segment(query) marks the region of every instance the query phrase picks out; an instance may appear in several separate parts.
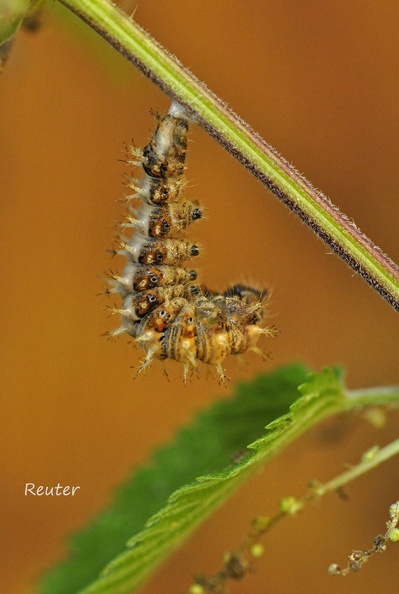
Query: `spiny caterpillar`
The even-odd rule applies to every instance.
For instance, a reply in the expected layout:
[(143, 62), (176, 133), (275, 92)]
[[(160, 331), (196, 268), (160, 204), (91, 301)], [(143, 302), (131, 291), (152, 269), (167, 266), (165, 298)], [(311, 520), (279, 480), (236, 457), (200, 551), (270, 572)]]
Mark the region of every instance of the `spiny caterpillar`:
[[(143, 174), (140, 180), (130, 178), (128, 185), (134, 193), (126, 197), (128, 213), (123, 227), (134, 229), (132, 237), (121, 237), (117, 253), (125, 255), (128, 261), (121, 275), (111, 273), (111, 292), (118, 292), (124, 301), (121, 308), (113, 308), (112, 312), (122, 315), (122, 325), (110, 334), (114, 336), (124, 333), (130, 334), (146, 355), (137, 373), (141, 372), (155, 359), (173, 359), (183, 364), (183, 378), (185, 382), (192, 371), (197, 369), (197, 360), (215, 366), (221, 383), (227, 379), (221, 364), (229, 354), (239, 354), (249, 350), (261, 353), (256, 344), (260, 335), (273, 336), (277, 331), (263, 325), (267, 292), (238, 284), (221, 293), (208, 290), (204, 285), (196, 283), (197, 271), (182, 266), (186, 260), (199, 254), (199, 247), (185, 238), (184, 233), (189, 225), (203, 216), (201, 205), (184, 197), (183, 191), (187, 183), (184, 176), (188, 129), (188, 121), (181, 106), (172, 103), (169, 113), (163, 117), (156, 115), (157, 125), (154, 134), (142, 152), (133, 146), (128, 148), (128, 165), (142, 166)], [(140, 201), (136, 208), (133, 201)]]

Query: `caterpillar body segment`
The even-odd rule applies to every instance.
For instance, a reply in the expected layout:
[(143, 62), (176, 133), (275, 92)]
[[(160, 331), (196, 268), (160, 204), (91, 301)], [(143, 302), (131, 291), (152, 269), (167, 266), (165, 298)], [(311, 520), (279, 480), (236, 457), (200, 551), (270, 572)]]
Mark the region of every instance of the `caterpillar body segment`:
[(148, 266), (129, 261), (126, 266), (121, 276), (111, 272), (109, 275), (111, 284), (113, 285), (112, 292), (119, 292), (123, 297), (132, 292), (139, 292), (158, 287), (167, 287), (175, 285), (188, 285), (197, 279), (197, 272), (193, 269), (188, 269), (180, 267), (172, 267), (164, 265), (158, 266)]
[(198, 202), (194, 202), (187, 200), (182, 201), (162, 206), (156, 206), (145, 203), (138, 209), (129, 208), (134, 216), (126, 216), (126, 222), (121, 226), (134, 228), (143, 235), (153, 238), (173, 238), (180, 237), (185, 229), (193, 222), (201, 218), (203, 214)]
[(126, 196), (128, 202), (136, 198), (138, 198), (150, 205), (156, 205), (160, 206), (178, 201), (181, 194), (187, 184), (186, 180), (183, 178), (171, 179), (153, 178), (145, 175), (142, 180), (133, 179), (128, 182), (128, 187), (136, 193)]
[(172, 177), (177, 178), (184, 175), (187, 144), (188, 126), (188, 122), (186, 119), (173, 116), (169, 114), (164, 117), (157, 116), (158, 123), (155, 131), (148, 145), (144, 148), (142, 162), (144, 171), (148, 176), (165, 179)]

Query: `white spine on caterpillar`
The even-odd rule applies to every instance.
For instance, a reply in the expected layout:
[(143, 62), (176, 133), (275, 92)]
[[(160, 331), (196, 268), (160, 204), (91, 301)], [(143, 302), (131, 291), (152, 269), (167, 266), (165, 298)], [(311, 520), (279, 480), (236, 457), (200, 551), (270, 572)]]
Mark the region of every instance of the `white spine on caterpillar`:
[[(144, 369), (155, 359), (173, 359), (183, 364), (183, 376), (185, 382), (199, 361), (215, 366), (221, 382), (227, 380), (222, 364), (228, 354), (239, 354), (249, 350), (261, 353), (256, 345), (260, 335), (274, 336), (277, 331), (264, 325), (267, 291), (261, 291), (240, 284), (233, 286), (222, 293), (211, 291), (201, 284), (196, 284), (197, 271), (182, 266), (184, 261), (200, 253), (198, 245), (187, 240), (183, 234), (189, 225), (202, 217), (203, 211), (200, 205), (184, 197), (183, 192), (186, 182), (184, 175), (187, 144), (188, 122), (184, 109), (174, 102), (168, 114), (163, 117), (157, 116), (157, 127), (151, 139), (142, 152), (133, 147), (129, 148), (128, 163), (142, 166), (143, 174), (140, 180), (132, 178), (127, 185), (135, 192), (127, 198), (127, 216), (123, 228), (133, 228), (133, 236), (120, 239), (118, 253), (124, 254), (128, 261), (121, 275), (110, 273), (111, 292), (119, 292), (124, 302), (120, 309), (114, 307), (113, 312), (122, 316), (122, 326), (111, 334), (116, 335), (124, 332), (133, 337), (137, 345), (143, 349), (146, 356), (137, 373)], [(132, 204), (132, 199), (141, 201), (137, 206)]]

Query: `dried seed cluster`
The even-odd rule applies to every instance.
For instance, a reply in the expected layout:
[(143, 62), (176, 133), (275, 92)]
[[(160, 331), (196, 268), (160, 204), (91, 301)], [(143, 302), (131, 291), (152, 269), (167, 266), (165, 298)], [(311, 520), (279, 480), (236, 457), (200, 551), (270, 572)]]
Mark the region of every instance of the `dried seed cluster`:
[(141, 180), (131, 178), (128, 184), (134, 193), (127, 197), (127, 215), (124, 227), (135, 230), (130, 238), (121, 238), (118, 252), (127, 256), (127, 263), (121, 275), (111, 274), (112, 291), (120, 293), (124, 302), (121, 308), (114, 308), (113, 312), (122, 315), (122, 325), (111, 334), (117, 335), (123, 332), (129, 334), (144, 351), (145, 357), (138, 372), (142, 371), (155, 359), (173, 359), (183, 364), (185, 382), (197, 365), (197, 360), (215, 366), (220, 380), (224, 382), (227, 378), (221, 364), (229, 354), (239, 354), (249, 349), (260, 352), (256, 345), (260, 335), (274, 336), (276, 330), (263, 325), (267, 291), (261, 291), (240, 284), (232, 286), (222, 293), (211, 291), (197, 282), (197, 271), (183, 266), (184, 261), (201, 253), (198, 245), (187, 240), (183, 234), (188, 226), (202, 217), (203, 211), (199, 204), (184, 197), (186, 181), (184, 175), (187, 144), (188, 122), (177, 106), (172, 106), (168, 115), (161, 117), (156, 115), (157, 125), (154, 134), (142, 152), (134, 147), (128, 149), (128, 164), (144, 168)]

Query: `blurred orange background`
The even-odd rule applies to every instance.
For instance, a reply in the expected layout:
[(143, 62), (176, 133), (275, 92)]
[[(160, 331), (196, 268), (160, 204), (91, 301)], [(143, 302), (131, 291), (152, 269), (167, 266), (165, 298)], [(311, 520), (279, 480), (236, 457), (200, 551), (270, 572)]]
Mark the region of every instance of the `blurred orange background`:
[[(34, 36), (20, 31), (0, 84), (0, 154), (2, 286), (1, 512), (1, 592), (31, 594), (38, 576), (65, 553), (65, 538), (108, 504), (116, 485), (205, 405), (231, 394), (205, 373), (184, 388), (179, 365), (169, 364), (170, 384), (164, 380), (159, 362), (143, 377), (131, 381), (140, 355), (122, 338), (113, 344), (99, 336), (117, 323), (106, 313), (107, 298), (96, 296), (103, 288), (103, 274), (112, 264), (105, 250), (113, 245), (114, 223), (121, 218), (123, 188), (123, 142), (144, 146), (155, 124), (149, 109), (165, 112), (169, 101), (117, 53), (58, 4), (50, 3), (41, 31)], [(399, 261), (398, 220), (398, 84), (399, 4), (393, 0), (383, 2), (255, 1), (203, 0), (199, 2), (151, 0), (138, 3), (135, 18), (346, 213), (395, 261)], [(200, 129), (192, 129), (188, 161), (189, 195), (205, 204), (207, 218), (189, 231), (207, 249), (199, 264), (205, 283), (217, 289), (242, 281), (272, 288), (271, 321), (284, 331), (266, 346), (273, 360), (265, 363), (250, 354), (243, 370), (233, 358), (226, 367), (234, 381), (297, 359), (318, 370), (329, 364), (344, 364), (349, 388), (398, 383), (398, 315), (267, 191)], [(278, 526), (265, 542), (266, 552), (255, 572), (230, 591), (245, 594), (264, 591), (292, 594), (397, 592), (398, 551), (394, 544), (357, 574), (344, 579), (328, 577), (327, 568), (332, 561), (344, 565), (350, 550), (371, 548), (373, 537), (384, 530), (389, 507), (399, 496), (398, 460), (393, 460), (348, 487), (349, 502), (332, 495), (297, 518)], [(162, 568), (142, 592), (183, 593), (196, 571), (213, 572), (219, 567), (223, 551), (238, 545), (254, 515), (275, 513), (280, 496), (303, 494), (310, 479), (328, 480), (375, 443), (382, 445), (397, 437), (398, 413), (392, 413), (380, 432), (360, 420), (339, 420), (312, 431), (234, 496)], [(47, 485), (80, 485), (79, 495), (69, 499), (24, 497), (25, 482)]]

